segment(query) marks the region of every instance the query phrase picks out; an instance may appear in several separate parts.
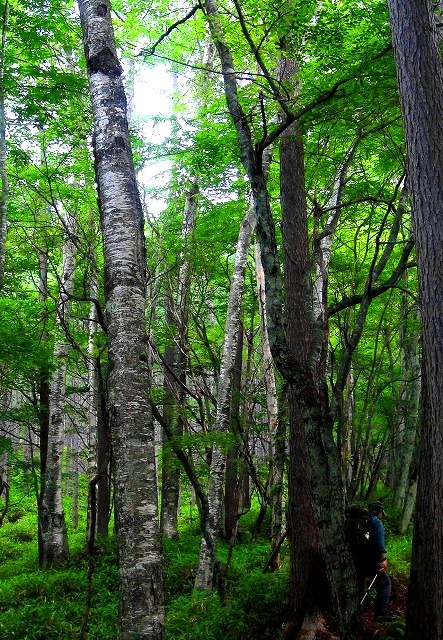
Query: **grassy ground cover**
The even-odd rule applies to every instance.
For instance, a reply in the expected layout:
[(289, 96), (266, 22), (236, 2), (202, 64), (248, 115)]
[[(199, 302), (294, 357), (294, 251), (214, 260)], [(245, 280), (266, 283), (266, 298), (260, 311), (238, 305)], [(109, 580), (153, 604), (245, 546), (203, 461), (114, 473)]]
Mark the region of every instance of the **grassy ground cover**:
[[(251, 533), (256, 514), (253, 510), (241, 520), (239, 541), (232, 551), (232, 558), (228, 565), (229, 550), (226, 544), (220, 546), (220, 558), (225, 569), (225, 587), (223, 591), (207, 594), (193, 592), (193, 585), (200, 542), (197, 513), (188, 506), (181, 519), (179, 540), (164, 542), (167, 640), (276, 640), (282, 637), (282, 629), (288, 618), (287, 600), (288, 568), (287, 548), (283, 547), (282, 567), (277, 573), (263, 573), (269, 554), (269, 544), (266, 538), (253, 539)], [(69, 560), (62, 568), (42, 570), (37, 565), (37, 522), (34, 497), (22, 485), (11, 498), (11, 506), (0, 532), (0, 640), (78, 640), (81, 636), (82, 622), (86, 605), (88, 559), (85, 549), (86, 514), (81, 510), (78, 528), (74, 529), (68, 522), (68, 531), (71, 555)], [(88, 624), (87, 639), (92, 640), (117, 640), (118, 594), (115, 544), (112, 537), (100, 543), (93, 580), (93, 597)], [(403, 604), (410, 561), (410, 536), (398, 537), (388, 530), (390, 567), (396, 600)], [(65, 507), (67, 515), (71, 512), (71, 502), (67, 497)]]

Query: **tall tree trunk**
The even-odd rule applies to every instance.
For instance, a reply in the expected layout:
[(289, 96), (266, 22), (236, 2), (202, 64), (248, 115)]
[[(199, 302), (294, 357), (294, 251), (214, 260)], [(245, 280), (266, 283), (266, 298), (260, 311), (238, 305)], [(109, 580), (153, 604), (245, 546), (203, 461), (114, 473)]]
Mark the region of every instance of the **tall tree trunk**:
[(225, 488), (224, 495), (224, 538), (233, 545), (236, 537), (239, 515), (243, 506), (242, 501), (243, 495), (244, 471), (241, 464), (241, 448), (239, 444), (241, 431), (240, 402), (242, 386), (242, 376), (244, 331), (242, 325), (237, 336), (236, 353), (232, 376), (232, 385), (230, 419), (230, 431), (233, 435), (234, 445), (228, 449), (226, 460)]
[[(48, 448), (49, 420), (50, 382), (49, 366), (42, 365), (39, 372), (38, 397), (39, 446), (40, 458), (40, 480), (37, 497), (37, 505), (39, 514), (42, 508), (42, 502), (44, 491), (44, 481)], [(48, 273), (48, 256), (45, 251), (39, 250), (39, 301), (43, 307), (47, 299), (48, 291), (48, 284), (47, 279)], [(43, 542), (41, 526), (41, 520), (39, 517), (38, 522), (38, 536), (39, 564), (42, 565), (44, 560)], [(45, 313), (42, 318), (43, 327), (40, 338), (43, 349), (47, 341), (47, 336), (46, 325), (47, 319)]]
[[(400, 392), (399, 423), (397, 438), (392, 447), (396, 461), (394, 481), (394, 504), (396, 508), (402, 510), (408, 493), (410, 474), (420, 421), (420, 393), (421, 381), (420, 374), (421, 370), (419, 352), (420, 334), (417, 330), (417, 322), (408, 322), (409, 316), (405, 299), (407, 294), (403, 292), (403, 301), (402, 308), (404, 320), (401, 329), (400, 337), (404, 376)], [(415, 311), (410, 311), (414, 318), (417, 317)]]
[[(250, 181), (257, 222), (257, 234), (260, 244), (266, 283), (267, 319), (271, 350), (276, 365), (296, 396), (294, 408), (298, 406), (304, 420), (311, 467), (312, 490), (314, 497), (316, 522), (321, 523), (320, 540), (326, 561), (333, 608), (343, 640), (350, 640), (355, 637), (358, 625), (356, 592), (351, 586), (355, 582), (350, 553), (344, 538), (343, 525), (343, 491), (341, 485), (341, 474), (332, 432), (332, 427), (326, 407), (327, 403), (324, 385), (318, 387), (312, 372), (289, 359), (282, 313), (282, 289), (275, 226), (270, 207), (262, 161), (263, 149), (276, 137), (277, 132), (258, 145), (254, 146), (248, 119), (239, 102), (237, 82), (231, 53), (226, 43), (218, 15), (218, 8), (215, 0), (206, 0), (205, 6), (211, 32), (221, 61), (226, 101), (236, 129), (241, 157), (246, 172)], [(294, 118), (287, 112), (286, 99), (278, 101), (287, 117), (280, 128), (282, 132)], [(297, 277), (307, 278), (307, 274), (302, 274), (296, 265)], [(312, 302), (312, 290), (309, 297)]]
[[(170, 329), (170, 342), (165, 351), (165, 398), (167, 402), (164, 406), (164, 418), (168, 420), (175, 435), (179, 437), (183, 434), (185, 407), (185, 393), (183, 387), (186, 382), (186, 369), (188, 361), (188, 331), (190, 278), (191, 274), (189, 251), (189, 243), (195, 227), (197, 207), (198, 181), (195, 177), (186, 195), (182, 227), (182, 237), (183, 247), (178, 277), (176, 303), (174, 303), (172, 291), (168, 291), (167, 297), (166, 320)], [(161, 532), (171, 538), (176, 538), (178, 534), (178, 512), (180, 489), (180, 470), (172, 450), (168, 445), (166, 435), (163, 433), (162, 482)]]
[(0, 186), (1, 190), (0, 203), (0, 290), (3, 288), (5, 252), (7, 229), (7, 220), (8, 198), (9, 189), (6, 165), (7, 155), (6, 132), (5, 93), (4, 81), (5, 69), (6, 41), (6, 36), (8, 27), (9, 7), (9, 1), (5, 0), (3, 9), (1, 38), (0, 61)]
[(94, 143), (95, 165), (104, 240), (106, 308), (109, 346), (109, 410), (115, 462), (115, 501), (119, 555), (121, 640), (162, 640), (164, 636), (164, 620), (162, 559), (158, 521), (157, 488), (153, 423), (150, 400), (151, 375), (145, 321), (146, 273), (142, 207), (137, 187), (129, 137), (125, 97), (121, 79), (122, 69), (117, 57), (109, 3), (105, 0), (80, 0), (79, 4), (94, 121)]
[[(308, 278), (309, 270), (306, 200), (305, 190), (303, 142), (297, 125), (293, 124), (282, 133), (280, 140), (280, 195), (282, 211), (282, 227), (285, 273), (285, 298), (288, 353), (298, 361), (298, 368), (306, 371), (308, 367), (312, 340)], [(291, 563), (290, 590), (292, 608), (300, 617), (325, 603), (326, 577), (322, 569), (318, 527), (315, 520), (312, 501), (310, 463), (304, 427), (304, 420), (294, 384), (290, 383), (287, 389), (289, 420), (288, 520), (291, 543)], [(284, 60), (283, 80), (294, 80), (295, 64), (293, 60)]]
[(412, 216), (418, 260), (420, 292), (420, 310), (423, 328), (422, 381), (422, 416), (421, 447), (407, 620), (407, 639), (419, 640), (443, 637), (443, 617), (441, 613), (441, 595), (443, 591), (443, 497), (443, 387), (443, 333), (441, 328), (443, 303), (443, 219), (441, 210), (443, 199), (443, 70), (432, 0), (388, 0), (408, 158), (408, 178), (412, 199)]
[[(314, 250), (315, 266), (315, 275), (313, 281), (313, 312), (314, 320), (318, 326), (316, 333), (318, 337), (313, 347), (317, 370), (317, 377), (321, 377), (325, 374), (328, 352), (328, 317), (327, 313), (328, 275), (333, 241), (340, 217), (340, 205), (349, 169), (357, 148), (364, 134), (359, 134), (351, 146), (347, 151), (344, 158), (335, 175), (331, 194), (325, 208), (330, 210), (325, 228), (321, 232), (315, 229), (315, 246)], [(314, 219), (317, 227), (317, 214)]]
[[(250, 209), (243, 220), (238, 239), (228, 305), (225, 332), (217, 394), (217, 407), (214, 428), (215, 434), (227, 433), (229, 429), (232, 389), (232, 376), (234, 367), (238, 333), (241, 327), (240, 321), (244, 286), (245, 271), (251, 237), (255, 226), (254, 211)], [(213, 576), (216, 557), (216, 549), (221, 520), (222, 496), (226, 462), (225, 455), (219, 446), (215, 442), (213, 445), (208, 492), (209, 512), (209, 520), (206, 534), (201, 543), (199, 562), (195, 582), (195, 588), (201, 590), (211, 589), (213, 582)]]
[[(261, 340), (263, 353), (263, 362), (268, 420), (269, 424), (271, 469), (269, 488), (269, 497), (271, 509), (271, 544), (273, 548), (277, 545), (283, 532), (283, 495), (284, 467), (286, 444), (286, 431), (284, 421), (279, 421), (277, 392), (273, 360), (269, 343), (266, 314), (265, 278), (261, 258), (260, 245), (255, 243), (255, 261), (259, 305)], [(279, 564), (279, 554), (274, 555), (271, 569), (276, 570)]]
[[(42, 539), (42, 565), (47, 566), (63, 562), (68, 555), (68, 545), (65, 519), (62, 501), (62, 462), (64, 446), (64, 424), (65, 406), (66, 360), (69, 350), (69, 346), (60, 336), (54, 347), (54, 360), (58, 366), (53, 372), (50, 387), (48, 448), (44, 479), (44, 484), (40, 516)], [(66, 238), (63, 250), (63, 260), (57, 315), (57, 324), (61, 335), (67, 329), (70, 315), (71, 300), (74, 284), (75, 254), (75, 221), (68, 213), (64, 223)]]

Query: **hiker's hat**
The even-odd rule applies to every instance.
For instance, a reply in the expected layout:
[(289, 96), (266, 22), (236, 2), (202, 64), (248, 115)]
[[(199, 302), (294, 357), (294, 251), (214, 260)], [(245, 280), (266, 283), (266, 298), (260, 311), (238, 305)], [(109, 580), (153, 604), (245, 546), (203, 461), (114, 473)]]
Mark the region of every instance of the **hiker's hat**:
[(374, 501), (376, 502), (371, 502), (368, 506), (368, 510), (372, 513), (381, 513), (386, 516), (386, 513), (381, 502), (379, 501)]

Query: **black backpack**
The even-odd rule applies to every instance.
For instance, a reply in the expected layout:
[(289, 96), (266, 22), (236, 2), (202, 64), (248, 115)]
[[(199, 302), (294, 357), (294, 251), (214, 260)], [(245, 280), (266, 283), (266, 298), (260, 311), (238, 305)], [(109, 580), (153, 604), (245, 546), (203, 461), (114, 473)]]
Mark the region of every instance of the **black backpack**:
[(368, 539), (367, 535), (368, 529), (368, 521), (370, 517), (370, 514), (368, 510), (360, 505), (356, 504), (350, 504), (345, 510), (345, 536), (355, 560), (361, 560), (366, 556), (368, 544)]

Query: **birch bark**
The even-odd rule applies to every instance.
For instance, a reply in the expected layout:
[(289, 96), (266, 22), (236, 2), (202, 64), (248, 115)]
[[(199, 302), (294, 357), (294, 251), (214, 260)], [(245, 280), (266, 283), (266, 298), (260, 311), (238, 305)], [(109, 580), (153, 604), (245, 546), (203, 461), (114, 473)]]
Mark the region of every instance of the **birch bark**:
[[(271, 528), (271, 541), (273, 549), (281, 537), (283, 525), (283, 488), (284, 466), (286, 443), (286, 436), (284, 424), (279, 421), (277, 392), (273, 360), (271, 352), (267, 325), (266, 306), (265, 277), (261, 260), (260, 245), (255, 243), (255, 262), (259, 307), (261, 340), (262, 344), (267, 410), (270, 435), (270, 449), (271, 465), (270, 484)], [(279, 556), (277, 553), (271, 568), (276, 569), (279, 563)]]
[[(195, 227), (197, 207), (198, 181), (196, 177), (186, 195), (181, 235), (184, 249), (181, 253), (181, 264), (179, 268), (176, 299), (175, 305), (172, 291), (168, 291), (168, 296), (166, 312), (166, 319), (170, 329), (172, 342), (165, 351), (165, 396), (166, 402), (163, 417), (169, 422), (174, 433), (178, 436), (183, 435), (185, 403), (185, 392), (183, 387), (186, 383), (186, 367), (188, 360), (188, 330), (189, 308), (189, 293), (191, 273), (191, 266), (189, 256), (189, 242)], [(174, 539), (178, 534), (177, 523), (180, 488), (180, 471), (173, 456), (172, 452), (167, 446), (163, 448), (162, 471), (162, 489), (161, 532)], [(167, 438), (164, 432), (163, 441), (166, 445)], [(177, 384), (179, 379), (184, 385)]]
[(404, 379), (400, 393), (399, 424), (397, 437), (394, 443), (395, 469), (396, 469), (394, 489), (394, 506), (403, 512), (409, 489), (410, 474), (420, 421), (421, 367), (419, 352), (419, 347), (421, 336), (417, 329), (417, 319), (413, 323), (415, 330), (411, 331), (409, 319), (409, 313), (415, 314), (407, 309), (406, 297), (407, 293), (403, 292), (402, 307), (404, 321), (400, 331), (400, 339)]
[[(68, 557), (68, 544), (65, 519), (62, 500), (62, 459), (64, 447), (64, 416), (65, 404), (66, 360), (69, 350), (69, 345), (63, 340), (59, 339), (54, 346), (54, 357), (57, 367), (53, 373), (50, 385), (48, 444), (40, 518), (42, 541), (42, 566), (58, 565)], [(73, 293), (76, 245), (74, 240), (76, 230), (75, 219), (67, 213), (64, 223), (66, 238), (63, 250), (63, 260), (57, 315), (58, 330), (62, 334), (69, 323), (71, 304), (70, 300)]]
[(79, 5), (93, 114), (95, 165), (104, 240), (106, 308), (109, 348), (109, 411), (115, 461), (115, 501), (119, 555), (121, 640), (163, 640), (164, 630), (162, 560), (158, 521), (157, 488), (153, 423), (150, 401), (150, 368), (145, 321), (146, 274), (142, 208), (137, 187), (129, 137), (125, 97), (121, 78), (122, 70), (117, 57), (109, 2), (101, 0), (80, 0)]
[[(251, 238), (255, 225), (254, 211), (250, 209), (243, 220), (238, 239), (228, 304), (226, 325), (218, 385), (216, 417), (214, 427), (215, 434), (225, 433), (229, 430), (232, 384), (232, 376), (234, 368), (238, 335), (240, 328), (241, 311), (244, 288), (245, 270)], [(222, 493), (225, 474), (226, 456), (215, 442), (213, 448), (208, 491), (209, 517), (206, 534), (201, 543), (199, 562), (195, 582), (195, 588), (199, 590), (206, 590), (212, 588), (216, 554), (217, 539), (221, 521)]]

